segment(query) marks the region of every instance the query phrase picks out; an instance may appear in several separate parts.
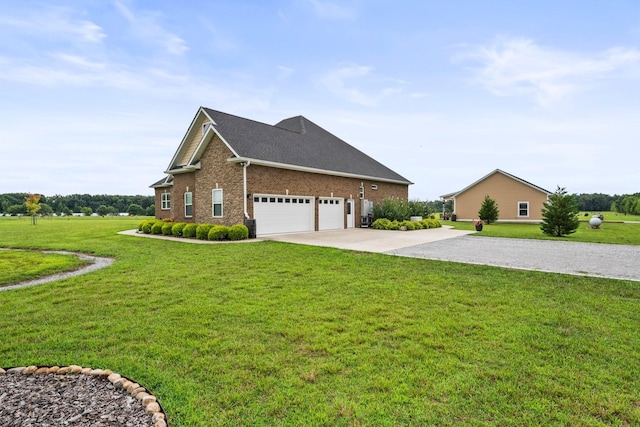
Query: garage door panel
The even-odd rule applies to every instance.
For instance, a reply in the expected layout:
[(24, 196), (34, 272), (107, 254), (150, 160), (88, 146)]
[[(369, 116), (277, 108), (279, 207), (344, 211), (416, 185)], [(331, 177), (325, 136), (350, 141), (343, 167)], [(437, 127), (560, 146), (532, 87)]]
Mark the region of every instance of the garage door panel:
[(254, 217), (256, 220), (256, 234), (261, 235), (315, 231), (314, 223), (315, 211), (314, 198), (309, 196), (269, 195), (256, 195), (254, 198)]
[(319, 198), (318, 203), (318, 227), (319, 231), (326, 230), (344, 229), (344, 218), (345, 210), (343, 198)]

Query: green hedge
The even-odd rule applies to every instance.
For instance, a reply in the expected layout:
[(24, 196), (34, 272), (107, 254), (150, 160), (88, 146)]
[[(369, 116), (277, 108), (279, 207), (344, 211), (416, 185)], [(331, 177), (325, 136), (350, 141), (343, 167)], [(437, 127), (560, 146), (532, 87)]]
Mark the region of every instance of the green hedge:
[(192, 238), (196, 236), (196, 232), (198, 225), (199, 224), (189, 223), (184, 227), (182, 231), (183, 237), (188, 238)]
[(242, 224), (237, 224), (230, 227), (228, 231), (228, 236), (230, 240), (234, 241), (247, 239), (249, 235), (248, 227)]
[(174, 223), (172, 222), (166, 222), (162, 227), (162, 234), (165, 235), (172, 235), (172, 229), (174, 225)]
[(187, 224), (182, 222), (178, 223), (175, 223), (173, 226), (172, 231), (172, 235), (176, 237), (180, 237), (182, 236), (182, 232), (184, 228)]
[(211, 224), (201, 224), (197, 226), (196, 231), (196, 238), (200, 240), (208, 240), (208, 236), (210, 229), (215, 225)]
[(433, 228), (437, 228), (442, 226), (438, 220), (429, 218), (414, 222), (410, 221), (392, 221), (386, 218), (379, 218), (374, 221), (371, 227), (375, 229), (386, 230), (399, 230), (403, 227), (405, 227), (407, 231)]
[(225, 240), (228, 236), (229, 231), (229, 227), (227, 227), (223, 225), (214, 225), (209, 231), (208, 235), (208, 239), (214, 241)]
[(139, 223), (137, 228), (139, 233), (152, 234), (191, 238), (196, 238), (202, 240), (240, 240), (247, 239), (249, 235), (249, 230), (244, 224), (238, 224), (228, 227), (223, 225), (205, 224), (186, 223), (182, 222), (176, 223), (154, 219), (146, 220)]

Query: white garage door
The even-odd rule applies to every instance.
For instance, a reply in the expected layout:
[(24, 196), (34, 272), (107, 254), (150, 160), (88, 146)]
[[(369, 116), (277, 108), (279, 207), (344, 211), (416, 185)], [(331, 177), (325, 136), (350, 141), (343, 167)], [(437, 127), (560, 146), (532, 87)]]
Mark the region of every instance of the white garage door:
[(314, 231), (315, 213), (314, 197), (310, 196), (268, 195), (262, 195), (256, 194), (253, 199), (254, 217), (256, 220), (256, 236), (262, 235), (286, 233), (305, 232)]
[(320, 197), (318, 201), (319, 205), (318, 210), (319, 219), (318, 230), (325, 230), (344, 229), (344, 216), (345, 210), (343, 198), (324, 198)]

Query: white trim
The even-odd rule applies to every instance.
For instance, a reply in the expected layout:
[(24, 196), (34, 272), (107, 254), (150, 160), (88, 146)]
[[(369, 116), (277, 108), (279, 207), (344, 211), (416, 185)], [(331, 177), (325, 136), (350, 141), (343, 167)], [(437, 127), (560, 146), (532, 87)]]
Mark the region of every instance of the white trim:
[[(215, 188), (217, 189), (212, 189), (212, 217), (215, 218), (221, 218), (224, 216), (223, 205), (223, 189)], [(215, 204), (216, 206), (215, 199), (215, 195), (214, 197), (215, 192), (219, 192), (218, 191), (220, 192), (220, 203), (219, 201), (220, 207), (220, 215), (215, 215)]]
[(452, 197), (458, 196), (473, 187), (497, 173), (501, 173), (503, 175), (516, 181), (532, 188), (547, 195), (548, 197), (551, 193), (546, 190), (536, 186), (517, 177), (499, 169), (495, 169), (495, 170), (476, 181), (459, 191), (440, 196), (442, 198), (446, 198), (448, 199)]
[(297, 171), (344, 177), (371, 180), (382, 182), (407, 185), (413, 184), (413, 182), (396, 180), (370, 176), (320, 169), (302, 166), (280, 163), (244, 157), (232, 157), (226, 160), (231, 163), (251, 162), (251, 164), (263, 166)]
[[(189, 191), (184, 193), (184, 214), (185, 218), (192, 218), (193, 216), (193, 193)], [(187, 206), (190, 206), (191, 206), (191, 215), (187, 215)], [(188, 205), (187, 202), (187, 195), (190, 195), (191, 197), (191, 203)]]
[[(529, 201), (518, 201), (517, 204), (517, 217), (520, 218), (528, 218), (530, 215), (530, 205)], [(525, 215), (521, 215), (520, 212), (521, 211), (520, 204), (526, 204), (526, 208), (527, 214)]]
[(164, 191), (166, 192), (161, 193), (161, 210), (170, 210), (171, 202), (171, 193)]

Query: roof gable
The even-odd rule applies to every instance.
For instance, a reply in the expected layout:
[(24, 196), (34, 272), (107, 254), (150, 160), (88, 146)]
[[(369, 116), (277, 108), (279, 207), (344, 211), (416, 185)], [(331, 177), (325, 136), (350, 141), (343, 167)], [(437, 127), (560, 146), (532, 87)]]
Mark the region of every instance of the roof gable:
[[(269, 166), (308, 170), (313, 171), (365, 177), (409, 184), (408, 180), (304, 117), (298, 116), (283, 120), (275, 125), (270, 125), (202, 107), (198, 112), (172, 160), (168, 172), (195, 167), (211, 138), (216, 134), (230, 149), (232, 158), (263, 162)], [(203, 135), (197, 135), (201, 127), (202, 117), (208, 118), (212, 124)], [(192, 154), (187, 162), (180, 162), (190, 151)]]
[(498, 173), (532, 188), (545, 194), (549, 195), (553, 193), (531, 183), (499, 169), (495, 169), (495, 170), (486, 175), (468, 186), (457, 192), (447, 194), (440, 197), (447, 199), (458, 196), (494, 175)]

